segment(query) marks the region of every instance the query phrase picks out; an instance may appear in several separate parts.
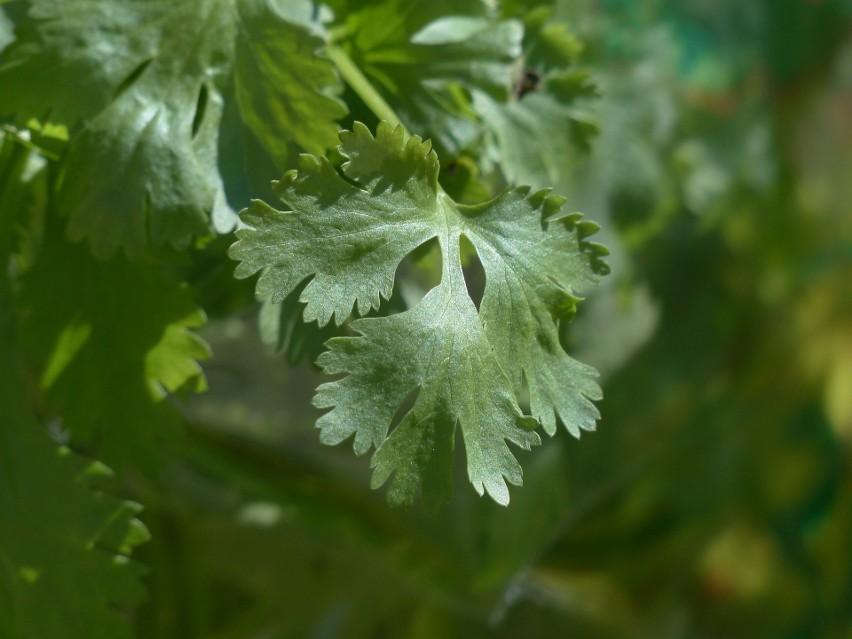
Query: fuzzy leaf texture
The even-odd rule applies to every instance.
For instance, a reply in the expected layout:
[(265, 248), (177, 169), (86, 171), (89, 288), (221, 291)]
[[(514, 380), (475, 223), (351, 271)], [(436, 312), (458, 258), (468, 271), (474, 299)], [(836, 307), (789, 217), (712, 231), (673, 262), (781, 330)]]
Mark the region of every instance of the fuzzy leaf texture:
[[(469, 479), (479, 494), (486, 492), (500, 504), (509, 503), (508, 484), (522, 484), (522, 469), (507, 443), (526, 449), (541, 442), (535, 430), (539, 423), (552, 435), (559, 418), (575, 436), (594, 427), (598, 413), (591, 401), (601, 397), (593, 369), (571, 359), (559, 344), (557, 323), (572, 316), (576, 291), (595, 282), (597, 273), (605, 272), (604, 248), (584, 240), (597, 227), (575, 215), (560, 215), (563, 199), (522, 187), (505, 191), (488, 202), (471, 206), (457, 204), (438, 186), (439, 161), (429, 142), (382, 122), (374, 135), (361, 123), (342, 133), (340, 151), (347, 159), (340, 175), (325, 157), (302, 155), (299, 170), (286, 173), (275, 189), (287, 209), (281, 212), (258, 200), (241, 216), (249, 228), (241, 230), (230, 256), (240, 261), (235, 274), (244, 278), (260, 271), (257, 292), (278, 302), (307, 279), (302, 295), (305, 321), (344, 323), (355, 307), (361, 316), (391, 296), (396, 268), (409, 252), (436, 237), (442, 253), (442, 281), (412, 309), (390, 316), (355, 320), (350, 326), (358, 336), (332, 338), (318, 362), (327, 374), (347, 376), (319, 387), (314, 402), (320, 408), (331, 409), (318, 420), (322, 442), (335, 445), (353, 436), (356, 455), (376, 448), (372, 460), (374, 488), (390, 480), (387, 499), (394, 504), (412, 504), (418, 492), (430, 509), (452, 495), (451, 468), (457, 429), (465, 446)], [(460, 258), (462, 236), (474, 246), (487, 276), (480, 310), (469, 296)], [(396, 427), (391, 429), (395, 414), (410, 396), (417, 396)], [(531, 417), (522, 411), (520, 404), (525, 384), (529, 390)]]

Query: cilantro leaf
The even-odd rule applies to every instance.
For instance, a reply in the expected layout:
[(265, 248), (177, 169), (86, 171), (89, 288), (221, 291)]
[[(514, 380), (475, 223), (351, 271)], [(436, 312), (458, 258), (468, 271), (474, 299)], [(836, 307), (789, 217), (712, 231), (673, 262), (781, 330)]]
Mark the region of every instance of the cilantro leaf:
[(106, 0), (81, 2), (30, 0), (28, 17), (18, 24), (18, 39), (5, 53), (0, 78), (4, 99), (0, 109), (25, 123), (32, 118), (63, 125), (73, 132), (59, 195), (59, 207), (68, 217), (68, 235), (74, 241), (88, 237), (95, 256), (108, 258), (121, 248), (131, 257), (140, 257), (149, 244), (185, 246), (192, 236), (207, 234), (212, 214), (220, 231), (228, 228), (229, 213), (217, 164), (224, 89), (233, 83), (243, 123), (283, 167), (292, 143), (317, 153), (335, 141), (336, 120), (345, 113), (345, 106), (327, 93), (337, 84), (332, 64), (316, 53), (323, 43), (321, 25), (307, 23), (312, 5), (305, 0), (294, 0), (287, 15), (264, 0), (183, 2)]
[(579, 153), (588, 151), (592, 140), (597, 133), (597, 126), (581, 103), (596, 93), (596, 89), (588, 81), (588, 75), (578, 71), (566, 71), (551, 74), (543, 79), (539, 91), (505, 103), (500, 102), (483, 93), (474, 93), (473, 105), (488, 125), (487, 129), (493, 140), (492, 156), (510, 182), (523, 182), (539, 187), (559, 181), (572, 161), (576, 163)]
[(515, 90), (508, 100), (498, 100), (485, 92), (473, 90), (472, 105), (485, 123), (490, 145), (485, 154), (498, 164), (507, 180), (531, 185), (538, 188), (559, 183), (580, 153), (587, 153), (599, 129), (591, 116), (588, 104), (599, 94), (588, 73), (575, 65), (583, 46), (562, 22), (549, 20), (549, 11), (535, 10), (526, 15), (521, 74), (515, 81)]
[(336, 145), (337, 121), (347, 114), (346, 106), (328, 93), (339, 83), (334, 68), (330, 61), (316, 53), (325, 43), (325, 34), (322, 23), (314, 20), (314, 4), (306, 0), (286, 2), (286, 11), (274, 3), (258, 0), (236, 2), (239, 20), (239, 29), (236, 44), (234, 75), (237, 101), (244, 121), (280, 167), (292, 165), (291, 141), (310, 153), (320, 153)]
[[(390, 479), (389, 501), (409, 505), (420, 489), (424, 502), (432, 507), (449, 496), (452, 454), (457, 426), (466, 449), (469, 477), (478, 493), (487, 492), (497, 503), (508, 504), (507, 482), (520, 485), (523, 473), (506, 442), (528, 449), (540, 441), (533, 429), (539, 420), (552, 435), (558, 416), (573, 434), (593, 427), (598, 413), (590, 400), (600, 398), (594, 370), (567, 357), (558, 341), (558, 322), (571, 316), (578, 288), (594, 283), (605, 249), (584, 240), (596, 227), (573, 216), (558, 216), (563, 199), (524, 188), (508, 190), (486, 203), (470, 206), (457, 204), (438, 187), (438, 160), (429, 143), (382, 122), (374, 137), (362, 123), (341, 134), (340, 153), (348, 159), (340, 175), (326, 158), (302, 155), (299, 170), (286, 173), (275, 189), (288, 210), (279, 211), (258, 200), (242, 216), (249, 228), (241, 230), (229, 254), (240, 262), (235, 275), (243, 278), (260, 271), (257, 293), (280, 301), (309, 277), (299, 299), (306, 304), (305, 320), (344, 322), (355, 308), (362, 315), (390, 297), (396, 269), (406, 255), (432, 238), (438, 239), (442, 255), (442, 282), (412, 309), (392, 316), (356, 320), (350, 326), (359, 336), (333, 338), (318, 362), (329, 374), (348, 373), (347, 377), (319, 386), (314, 404), (330, 410), (317, 421), (324, 443), (335, 444), (353, 436), (356, 455), (377, 448), (372, 460), (374, 487)], [(463, 236), (473, 245), (486, 272), (486, 286), (480, 312), (469, 295), (461, 265), (460, 246)], [(534, 417), (525, 416), (518, 404), (526, 380)], [(392, 431), (394, 417), (411, 394), (417, 397)]]
[[(12, 382), (5, 369), (0, 376), (0, 466), (3, 470), (3, 481), (0, 490), (0, 563), (5, 567), (0, 573), (0, 590), (7, 596), (0, 600), (0, 632), (3, 636), (38, 639), (42, 637), (97, 638), (131, 637), (130, 626), (118, 607), (139, 604), (144, 596), (141, 580), (142, 568), (126, 557), (133, 546), (148, 539), (147, 530), (134, 516), (140, 509), (135, 503), (112, 499), (91, 490), (88, 474), (99, 469), (97, 465), (87, 467), (83, 459), (54, 443), (43, 433), (22, 398), (26, 397), (25, 390)], [(8, 352), (4, 350), (4, 370)]]
[(187, 290), (149, 263), (129, 261), (121, 255), (104, 262), (94, 259), (84, 246), (70, 244), (61, 236), (55, 220), (51, 219), (41, 251), (34, 267), (21, 278), (20, 303), (25, 316), (21, 334), (36, 363), (49, 408), (60, 413), (77, 446), (96, 447), (99, 457), (118, 470), (129, 464), (151, 468), (159, 458), (160, 443), (179, 434), (180, 416), (168, 401), (168, 394), (184, 390), (203, 391), (207, 385), (197, 361), (210, 355), (207, 345), (190, 330), (204, 324), (204, 313), (195, 307)]
[(35, 639), (46, 637), (66, 637), (70, 639), (131, 637), (130, 626), (121, 609), (139, 603), (144, 595), (141, 582), (142, 568), (128, 557), (132, 547), (148, 539), (147, 529), (133, 516), (140, 510), (138, 504), (117, 500), (94, 490), (94, 483), (106, 470), (98, 463), (90, 463), (48, 439), (28, 402), (20, 356), (16, 318), (12, 314), (8, 282), (0, 276), (0, 395), (0, 571), (0, 636)]
[(507, 99), (512, 83), (512, 68), (521, 51), (522, 24), (514, 20), (499, 21), (490, 16), (485, 4), (480, 2), (455, 3), (450, 7), (432, 2), (402, 3), (367, 3), (347, 14), (346, 25), (351, 35), (350, 54), (360, 70), (386, 93), (388, 101), (410, 130), (426, 131), (431, 135), (439, 152), (456, 156), (482, 133), (468, 96), (475, 89), (499, 101)]
[(333, 325), (318, 326), (315, 322), (306, 323), (302, 322), (302, 306), (298, 301), (304, 286), (299, 286), (292, 290), (288, 296), (280, 303), (272, 303), (269, 299), (263, 300), (258, 319), (258, 327), (261, 340), (276, 351), (283, 353), (290, 366), (295, 366), (303, 360), (314, 362), (322, 350), (325, 341), (342, 331)]
[(13, 26), (2, 7), (0, 7), (0, 52), (14, 40), (13, 30)]

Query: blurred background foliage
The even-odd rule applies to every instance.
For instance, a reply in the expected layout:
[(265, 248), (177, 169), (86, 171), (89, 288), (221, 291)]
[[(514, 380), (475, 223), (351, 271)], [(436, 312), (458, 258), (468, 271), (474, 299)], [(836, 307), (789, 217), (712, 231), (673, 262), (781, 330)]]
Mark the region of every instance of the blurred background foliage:
[[(187, 434), (158, 474), (125, 473), (119, 492), (141, 503), (151, 540), (133, 553), (147, 568), (148, 599), (133, 615), (137, 636), (224, 639), (255, 637), (645, 637), (852, 638), (852, 6), (842, 0), (559, 0), (551, 4), (506, 0), (498, 10), (525, 23), (525, 55), (547, 69), (550, 42), (575, 38), (579, 67), (596, 87), (571, 114), (573, 140), (563, 146), (541, 120), (530, 125), (528, 138), (497, 140), (520, 154), (503, 173), (533, 183), (543, 174), (572, 207), (602, 224), (613, 274), (590, 294), (563, 336), (577, 358), (601, 370), (605, 397), (598, 431), (577, 442), (561, 434), (540, 449), (520, 455), (526, 479), (506, 509), (480, 498), (458, 481), (453, 502), (435, 515), (389, 509), (381, 493), (369, 490), (368, 465), (346, 448), (319, 446), (309, 399), (320, 378), (311, 364), (331, 330), (293, 327), (294, 298), (280, 306), (254, 306), (250, 284), (231, 282), (232, 265), (221, 258), (228, 236), (197, 248), (194, 262), (179, 266), (210, 321), (201, 331), (215, 355), (203, 365), (210, 388), (183, 407)], [(483, 169), (458, 150), (458, 192), (475, 198), (489, 186), (463, 177)], [(346, 90), (351, 120), (372, 118)], [(394, 304), (417, 294), (417, 274), (410, 276)], [(494, 118), (525, 117), (495, 110)]]

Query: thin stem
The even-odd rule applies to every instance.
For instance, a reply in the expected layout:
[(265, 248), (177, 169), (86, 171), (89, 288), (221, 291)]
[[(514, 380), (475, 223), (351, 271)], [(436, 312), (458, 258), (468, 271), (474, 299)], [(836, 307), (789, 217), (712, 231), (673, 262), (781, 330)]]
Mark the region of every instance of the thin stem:
[[(395, 112), (373, 85), (341, 47), (334, 45), (328, 45), (325, 52), (335, 65), (343, 78), (346, 82), (364, 102), (376, 117), (380, 120), (385, 120), (394, 127), (402, 126), (407, 138), (411, 135)], [(444, 188), (438, 183), (438, 193), (445, 193)]]
[[(28, 137), (30, 131), (26, 130), (23, 132), (16, 128), (5, 123), (2, 127), (2, 132), (9, 136), (9, 138), (28, 149), (35, 151), (47, 159), (57, 161), (60, 157), (35, 143)], [(1, 5), (3, 0), (0, 0)]]
[(348, 37), (351, 30), (347, 23), (331, 26), (328, 30), (328, 38), (330, 45), (332, 45)]
[(395, 126), (402, 126), (400, 119), (369, 80), (343, 50), (339, 46), (331, 45), (326, 48), (327, 55), (333, 61), (344, 80), (364, 102), (377, 118), (384, 120)]

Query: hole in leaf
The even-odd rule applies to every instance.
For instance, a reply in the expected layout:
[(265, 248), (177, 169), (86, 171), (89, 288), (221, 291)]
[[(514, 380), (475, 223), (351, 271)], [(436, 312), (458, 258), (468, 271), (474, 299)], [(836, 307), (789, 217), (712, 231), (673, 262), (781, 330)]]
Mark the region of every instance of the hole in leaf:
[[(440, 251), (438, 237), (433, 237), (428, 240), (414, 249), (409, 255), (413, 261), (415, 265), (428, 269), (434, 266), (433, 261), (437, 260), (440, 267)], [(428, 261), (428, 265), (423, 263)]]
[(153, 60), (153, 58), (149, 58), (140, 64), (119, 84), (114, 93), (113, 98), (114, 100), (120, 97), (125, 91), (131, 87), (144, 72)]
[(395, 280), (394, 295), (399, 296), (407, 309), (416, 305), (433, 288), (439, 284), (441, 276), (442, 258), (439, 242), (435, 236), (417, 247), (406, 256), (400, 263), (395, 272)]
[(203, 121), (208, 101), (208, 90), (206, 85), (202, 84), (200, 88), (193, 120), (192, 125), (192, 137), (195, 138)]
[(484, 294), (486, 279), (484, 268), (472, 243), (463, 235), (460, 238), (460, 252), (465, 282), (469, 296), (479, 311), (482, 299)]
[(407, 413), (408, 414), (415, 404), (421, 388), (420, 386), (416, 386), (407, 393), (393, 417), (390, 424), (388, 432), (392, 432), (401, 422)]

